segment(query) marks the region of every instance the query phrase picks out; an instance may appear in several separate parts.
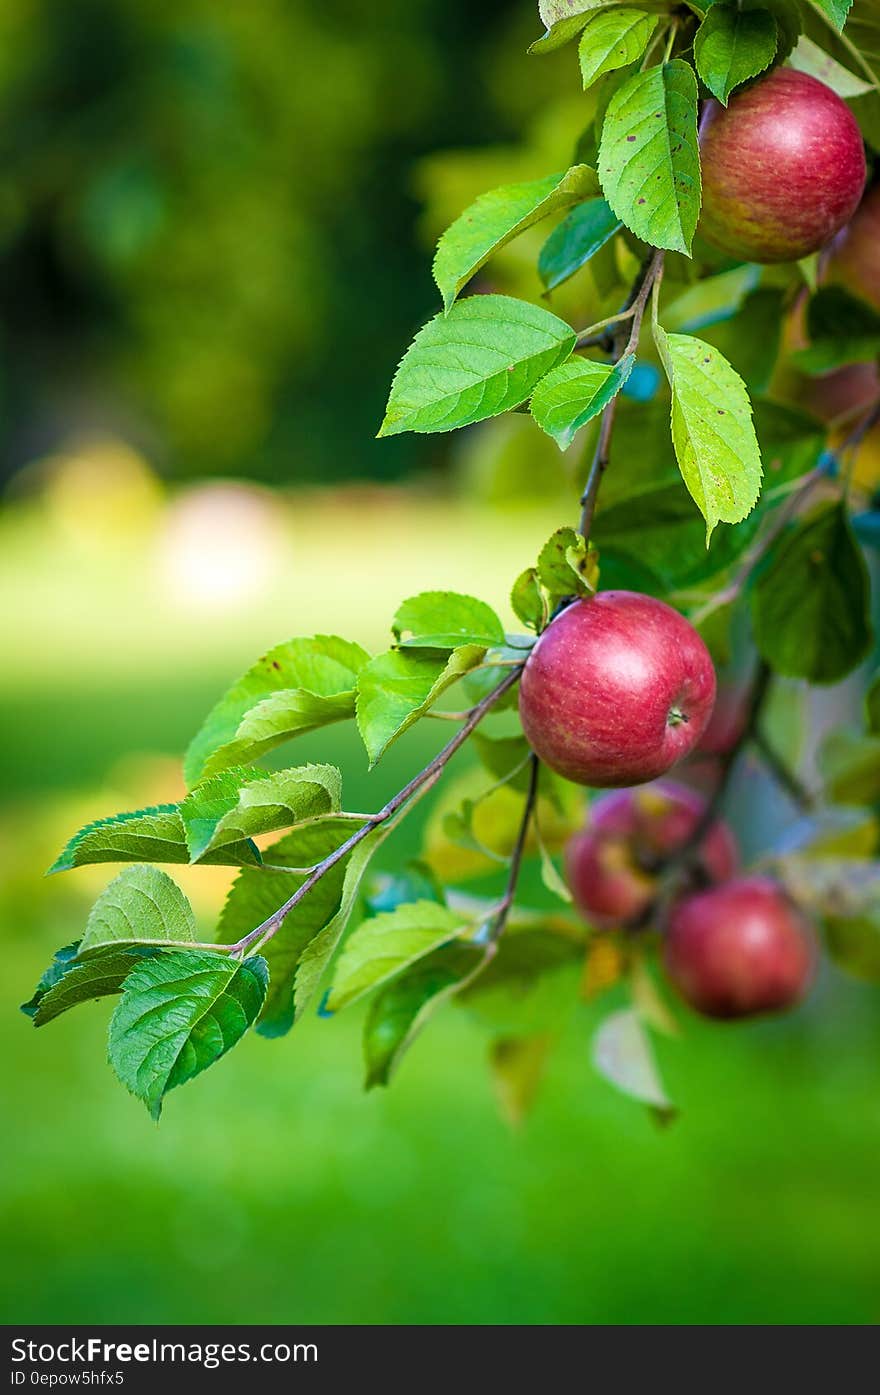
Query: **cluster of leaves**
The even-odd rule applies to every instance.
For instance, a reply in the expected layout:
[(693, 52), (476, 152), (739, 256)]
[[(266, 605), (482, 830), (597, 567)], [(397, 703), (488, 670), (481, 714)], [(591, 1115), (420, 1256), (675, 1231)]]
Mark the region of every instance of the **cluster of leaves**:
[[(626, 985), (631, 1000), (604, 1021), (593, 1045), (598, 1070), (664, 1115), (671, 1110), (651, 1057), (647, 1029), (675, 1029), (650, 970), (651, 939), (594, 933), (573, 914), (554, 857), (583, 818), (583, 794), (534, 762), (516, 717), (515, 676), (558, 607), (603, 585), (628, 586), (666, 599), (691, 617), (721, 665), (746, 642), (779, 677), (832, 684), (863, 663), (871, 648), (870, 597), (862, 540), (873, 536), (871, 503), (830, 448), (826, 427), (778, 389), (780, 370), (815, 375), (880, 352), (880, 317), (840, 287), (819, 285), (815, 264), (768, 269), (721, 261), (699, 243), (700, 174), (696, 116), (702, 93), (726, 103), (740, 85), (782, 60), (818, 74), (854, 104), (870, 147), (880, 135), (880, 31), (865, 0), (855, 0), (846, 40), (847, 0), (720, 0), (683, 7), (652, 0), (635, 10), (612, 0), (541, 0), (547, 33), (532, 46), (537, 55), (577, 39), (582, 82), (594, 98), (574, 164), (562, 172), (481, 195), (440, 238), (433, 269), (444, 307), (417, 335), (396, 372), (381, 433), (452, 431), (512, 411), (525, 411), (584, 476), (598, 426), (616, 420), (607, 477), (581, 531), (561, 527), (513, 584), (510, 606), (528, 634), (508, 633), (492, 607), (470, 596), (434, 591), (405, 600), (392, 621), (393, 644), (378, 656), (334, 635), (292, 640), (267, 653), (218, 702), (193, 740), (183, 764), (189, 792), (180, 803), (115, 815), (81, 829), (56, 861), (55, 872), (101, 861), (130, 863), (97, 900), (80, 941), (60, 950), (25, 1009), (39, 1026), (84, 1000), (119, 994), (110, 1029), (110, 1059), (120, 1079), (158, 1115), (165, 1094), (218, 1059), (251, 1027), (269, 1037), (287, 1032), (331, 973), (323, 1010), (332, 1014), (370, 995), (364, 1034), (368, 1086), (387, 1082), (412, 1040), (439, 1007), (452, 998), (490, 1030), (492, 1066), (504, 1106), (515, 1117), (529, 1104), (551, 1043), (577, 1002)], [(811, 801), (823, 810), (772, 855), (777, 875), (825, 920), (832, 955), (864, 976), (880, 979), (880, 870), (873, 808), (880, 803), (880, 689), (873, 685), (866, 733), (832, 732), (822, 751), (824, 787)], [(454, 688), (466, 709), (448, 746), (377, 814), (345, 811), (340, 771), (331, 765), (255, 768), (277, 746), (338, 721), (355, 720), (372, 766), (415, 721), (444, 714), (439, 702)], [(468, 739), (479, 766), (448, 780), (427, 823), (422, 862), (379, 880), (369, 878), (370, 858)], [(550, 219), (554, 223), (537, 254), (536, 299), (461, 292), (503, 246)], [(238, 869), (212, 942), (199, 942), (192, 907), (159, 863), (221, 863)], [(580, 330), (547, 309), (546, 298), (602, 262), (592, 324)], [(781, 326), (806, 296), (806, 348), (783, 352)], [(521, 862), (541, 872), (536, 908), (513, 899)]]

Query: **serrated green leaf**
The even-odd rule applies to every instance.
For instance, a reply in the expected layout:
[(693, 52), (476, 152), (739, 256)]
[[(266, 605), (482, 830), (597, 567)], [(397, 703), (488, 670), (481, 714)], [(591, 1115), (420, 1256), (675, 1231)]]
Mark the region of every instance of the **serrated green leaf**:
[(160, 952), (156, 949), (132, 948), (128, 950), (117, 950), (111, 947), (86, 958), (82, 962), (75, 961), (68, 966), (60, 978), (43, 992), (39, 992), (27, 1007), (36, 1028), (44, 1025), (78, 1004), (120, 993), (126, 978), (141, 959)]
[(461, 986), (475, 975), (488, 957), (487, 949), (476, 945), (459, 943), (444, 946), (386, 985), (372, 1000), (365, 1020), (363, 1042), (366, 1068), (365, 1089), (388, 1084), (403, 1056), (440, 1006), (454, 996)]
[(595, 563), (595, 553), (580, 534), (570, 527), (557, 529), (546, 542), (539, 555), (537, 569), (540, 582), (547, 592), (551, 609), (562, 599), (571, 595), (590, 595), (595, 591), (597, 578)]
[(733, 90), (765, 70), (773, 62), (777, 50), (778, 34), (776, 20), (768, 10), (758, 9), (744, 10), (733, 5), (715, 3), (711, 5), (695, 37), (694, 54), (697, 71), (708, 89), (725, 107)]
[(217, 847), (294, 825), (326, 814), (338, 812), (341, 806), (341, 775), (336, 767), (328, 765), (306, 765), (275, 772), (268, 772), (246, 768), (227, 770), (200, 782), (183, 801), (180, 808), (191, 858), (194, 862)]
[(630, 353), (612, 365), (577, 357), (571, 358), (547, 374), (537, 386), (531, 400), (530, 413), (541, 428), (564, 450), (570, 446), (578, 430), (603, 410), (627, 381), (635, 362), (635, 356)]
[(20, 1010), (28, 1016), (34, 1017), (43, 998), (66, 974), (75, 960), (79, 949), (79, 941), (75, 941), (56, 951), (51, 962), (40, 978), (31, 999), (21, 1005)]
[(632, 1009), (623, 1009), (606, 1018), (595, 1035), (592, 1050), (593, 1065), (602, 1076), (624, 1093), (658, 1111), (665, 1117), (671, 1117), (676, 1112), (661, 1083), (649, 1038), (637, 1012)]
[[(266, 861), (273, 867), (280, 865), (303, 870), (290, 872), (265, 870), (242, 872), (231, 887), (220, 917), (217, 938), (232, 944), (264, 922), (304, 884), (310, 871), (350, 837), (356, 826), (351, 821), (328, 819), (293, 830), (266, 850)], [(285, 1034), (294, 1023), (293, 986), (299, 962), (307, 948), (339, 911), (348, 861), (346, 856), (328, 870), (286, 917), (281, 926), (260, 950), (269, 967), (270, 982), (256, 1030), (261, 1035), (272, 1038)]]
[(469, 925), (462, 913), (428, 899), (401, 905), (395, 910), (370, 917), (358, 926), (347, 941), (338, 962), (328, 1002), (328, 1010), (339, 1011), (445, 944), (460, 937)]
[(387, 747), (424, 714), (446, 689), (480, 661), (485, 651), (485, 646), (464, 645), (447, 656), (434, 654), (425, 650), (390, 650), (370, 661), (359, 677), (357, 705), (357, 724), (372, 765), (376, 763)]
[(79, 955), (107, 945), (136, 944), (156, 944), (190, 942), (196, 940), (196, 922), (190, 903), (176, 882), (160, 869), (147, 865), (134, 865), (124, 869), (101, 893), (91, 910), (79, 949)]
[(396, 372), (380, 437), (411, 431), (426, 433), (451, 430), (497, 415), (523, 403), (543, 376), (570, 355), (577, 338), (570, 326), (544, 309), (510, 297), (495, 295), (476, 295), (457, 302), (446, 315), (441, 313), (419, 331)]
[(585, 265), (614, 235), (622, 227), (621, 222), (604, 199), (596, 198), (587, 201), (572, 209), (547, 238), (540, 251), (538, 261), (538, 274), (547, 291), (553, 290), (566, 281)]
[(683, 479), (706, 521), (708, 540), (718, 522), (738, 523), (748, 515), (760, 495), (762, 473), (760, 452), (752, 420), (751, 404), (745, 385), (719, 351), (691, 336), (668, 334), (657, 324), (654, 338), (672, 390), (671, 424), (673, 444)]
[(827, 17), (839, 32), (843, 30), (854, 0), (812, 0), (816, 7), (823, 15)]
[(504, 643), (505, 635), (502, 623), (490, 606), (472, 597), (452, 592), (433, 591), (422, 593), (403, 602), (392, 621), (392, 631), (399, 645), (405, 648), (427, 648), (452, 650), (466, 643), (487, 647)]
[(539, 632), (543, 629), (547, 622), (548, 612), (546, 602), (538, 578), (537, 568), (532, 567), (523, 571), (513, 585), (510, 598), (512, 608), (517, 617), (522, 623)]
[(806, 36), (801, 36), (789, 59), (791, 67), (816, 78), (832, 89), (837, 95), (846, 100), (864, 95), (874, 90), (874, 85), (850, 71)]
[(250, 668), (216, 704), (190, 745), (185, 758), (184, 771), (188, 785), (231, 766), (249, 763), (287, 740), (333, 722), (353, 717), (357, 674), (369, 656), (362, 647), (337, 637), (321, 635), (291, 640), (272, 649)]
[(584, 90), (588, 88), (603, 74), (625, 67), (640, 59), (657, 25), (657, 17), (636, 9), (614, 7), (601, 10), (589, 17), (579, 42), (579, 58)]
[(838, 503), (824, 504), (787, 530), (776, 544), (752, 587), (751, 606), (755, 643), (760, 653), (778, 673), (819, 683), (834, 683), (857, 665), (870, 651), (872, 636), (869, 614), (869, 582), (864, 560), (855, 540), (845, 506)]
[(606, 199), (618, 217), (638, 237), (650, 245), (689, 254), (700, 210), (701, 193), (699, 156), (697, 140), (697, 84), (692, 68), (680, 58), (631, 76), (612, 96), (603, 124), (599, 156), (599, 175)]
[(821, 743), (819, 754), (819, 767), (823, 777), (826, 797), (832, 801), (849, 805), (872, 805), (880, 801), (880, 736), (868, 735), (842, 728), (830, 731)]
[(578, 34), (587, 22), (593, 12), (603, 4), (605, 0), (539, 0), (539, 16), (546, 29), (545, 34), (530, 45), (529, 53), (538, 53), (549, 52), (565, 44)]
[[(167, 804), (119, 814), (94, 821), (80, 829), (70, 840), (49, 870), (50, 874), (84, 865), (112, 862), (161, 862), (174, 864), (189, 863), (190, 855), (179, 804)], [(260, 853), (253, 843), (246, 841), (228, 844), (205, 855), (203, 861), (208, 864), (259, 866)]]
[(268, 979), (266, 961), (257, 956), (241, 961), (206, 952), (179, 951), (144, 960), (132, 970), (125, 982), (122, 997), (110, 1022), (109, 1059), (121, 1082), (146, 1104), (154, 1120), (159, 1118), (165, 1093), (195, 1077), (235, 1045), (255, 1020), (264, 1001)]
[(483, 194), (461, 214), (442, 236), (438, 244), (433, 267), (434, 278), (442, 295), (447, 312), (462, 289), (495, 252), (526, 230), (545, 218), (599, 193), (598, 179), (594, 170), (582, 163), (561, 174), (554, 174), (541, 179), (499, 187)]
[(577, 1004), (577, 981), (585, 950), (586, 938), (582, 928), (573, 926), (557, 933), (550, 929), (517, 928), (509, 922), (495, 955), (472, 984), (464, 985), (457, 999), (468, 1012), (494, 1033), (502, 1036), (521, 1035), (562, 1029)]

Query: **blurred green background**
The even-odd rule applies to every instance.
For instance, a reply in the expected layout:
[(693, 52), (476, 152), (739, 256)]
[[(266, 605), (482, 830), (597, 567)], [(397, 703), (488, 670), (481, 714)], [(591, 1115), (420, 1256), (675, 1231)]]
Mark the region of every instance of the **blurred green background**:
[[(362, 1094), (358, 1010), (332, 1022), (313, 1017), (280, 1043), (250, 1037), (217, 1068), (170, 1099), (158, 1130), (105, 1065), (106, 1004), (84, 1008), (37, 1033), (17, 1011), (56, 946), (76, 937), (108, 868), (41, 880), (60, 843), (85, 819), (177, 795), (179, 753), (214, 696), (262, 649), (288, 635), (329, 629), (378, 647), (400, 596), (442, 584), (501, 602), (513, 577), (559, 520), (566, 472), (519, 420), (445, 440), (372, 440), (391, 370), (414, 326), (435, 307), (424, 238), (501, 169), (543, 172), (566, 164), (579, 117), (570, 64), (526, 62), (533, 6), (446, 0), (337, 0), (319, 9), (294, 0), (223, 6), (180, 0), (172, 9), (137, 0), (8, 0), (0, 15), (0, 447), (7, 486), (0, 521), (0, 906), (5, 963), (1, 1025), (4, 1100), (2, 1317), (6, 1322), (871, 1323), (880, 1318), (880, 1016), (875, 993), (828, 971), (808, 1007), (781, 1021), (727, 1030), (688, 1020), (685, 1036), (659, 1046), (668, 1087), (683, 1114), (665, 1131), (593, 1075), (587, 1043), (598, 1013), (583, 1006), (565, 1030), (532, 1118), (517, 1132), (499, 1118), (485, 1064), (485, 1038), (464, 1015), (448, 1010), (416, 1045), (390, 1091)], [(352, 806), (377, 806), (439, 741), (426, 723), (367, 775), (353, 732), (337, 727), (297, 751), (343, 763)], [(180, 874), (208, 931), (228, 881), (221, 868)], [(421, 811), (382, 856), (387, 868), (418, 849)], [(753, 838), (776, 811), (750, 809)]]

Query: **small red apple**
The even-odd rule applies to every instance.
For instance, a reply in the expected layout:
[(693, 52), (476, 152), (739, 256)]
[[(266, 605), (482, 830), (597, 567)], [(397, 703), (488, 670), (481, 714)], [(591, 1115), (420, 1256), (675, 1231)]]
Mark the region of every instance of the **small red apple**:
[(660, 600), (628, 591), (609, 591), (572, 603), (543, 632), (525, 664), (520, 685), (519, 711), (527, 740), (539, 758), (562, 776), (580, 784), (602, 787), (640, 784), (660, 776), (696, 746), (709, 720), (715, 697), (715, 674), (710, 655), (699, 635), (684, 617)]
[[(591, 805), (588, 826), (569, 841), (566, 851), (567, 879), (577, 908), (588, 922), (599, 928), (612, 928), (639, 920), (657, 895), (658, 873), (663, 862), (687, 842), (705, 811), (706, 801), (699, 793), (667, 780), (657, 783), (605, 794)], [(738, 863), (737, 848), (731, 830), (719, 819), (708, 828), (700, 848), (700, 866), (709, 882), (725, 880), (732, 876)]]
[(839, 283), (880, 311), (880, 185), (876, 185), (866, 194), (851, 220), (835, 240), (828, 268), (829, 280)]
[(738, 879), (685, 897), (672, 908), (665, 944), (664, 961), (667, 974), (685, 1001), (703, 1015), (722, 1019), (744, 1017), (785, 1009), (803, 998), (815, 971), (816, 947), (811, 926), (777, 883), (761, 875)]
[(848, 222), (860, 202), (866, 175), (864, 147), (857, 122), (841, 98), (819, 80), (799, 71), (778, 67), (734, 96), (726, 109), (713, 99), (707, 103), (701, 123), (702, 207), (699, 231), (709, 242), (739, 260), (769, 263), (800, 259), (820, 249)]

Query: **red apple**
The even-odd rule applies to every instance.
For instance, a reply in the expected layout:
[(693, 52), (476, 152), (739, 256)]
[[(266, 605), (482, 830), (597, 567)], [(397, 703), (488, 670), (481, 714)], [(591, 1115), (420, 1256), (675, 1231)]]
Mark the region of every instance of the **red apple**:
[(851, 218), (862, 195), (866, 173), (864, 147), (857, 122), (841, 98), (816, 78), (792, 69), (779, 68), (745, 88), (724, 108), (715, 100), (707, 102), (700, 128), (703, 196), (699, 230), (706, 240), (739, 260), (767, 263), (801, 259), (825, 245)]
[(710, 655), (699, 635), (684, 617), (660, 600), (628, 591), (609, 591), (572, 603), (546, 628), (526, 661), (520, 685), (519, 708), (525, 734), (534, 752), (551, 768), (576, 783), (600, 787), (640, 784), (660, 776), (696, 746), (709, 720), (715, 697), (715, 674)]
[[(663, 862), (687, 842), (705, 811), (707, 801), (694, 791), (668, 780), (632, 789), (622, 789), (602, 796), (591, 805), (588, 826), (569, 841), (566, 851), (566, 876), (578, 909), (589, 923), (603, 929), (637, 921), (646, 911), (657, 894), (658, 874)], [(699, 849), (702, 871), (710, 882), (726, 880), (733, 875), (738, 861), (736, 845), (728, 825), (717, 819), (707, 831)]]
[(835, 240), (828, 268), (829, 279), (842, 284), (853, 293), (880, 311), (880, 185), (875, 185), (864, 197), (851, 220)]
[(713, 1018), (737, 1018), (785, 1009), (802, 999), (814, 975), (816, 956), (815, 938), (808, 922), (777, 883), (764, 876), (742, 878), (684, 897), (671, 912), (664, 953), (666, 973), (683, 998), (700, 1013)]

